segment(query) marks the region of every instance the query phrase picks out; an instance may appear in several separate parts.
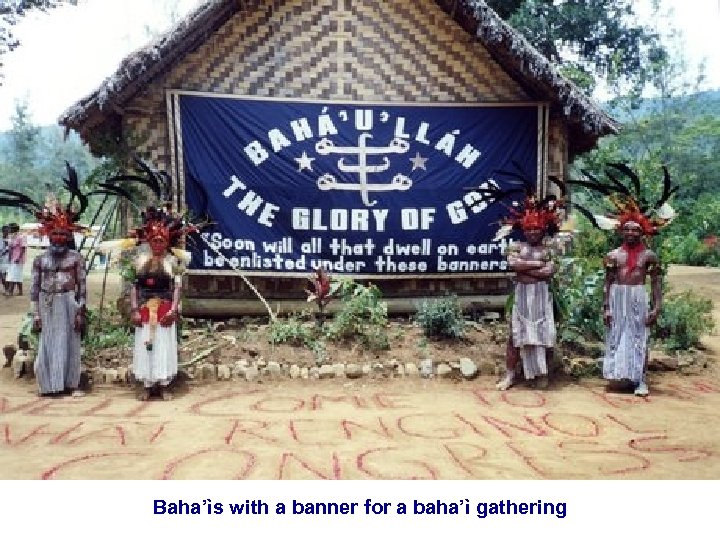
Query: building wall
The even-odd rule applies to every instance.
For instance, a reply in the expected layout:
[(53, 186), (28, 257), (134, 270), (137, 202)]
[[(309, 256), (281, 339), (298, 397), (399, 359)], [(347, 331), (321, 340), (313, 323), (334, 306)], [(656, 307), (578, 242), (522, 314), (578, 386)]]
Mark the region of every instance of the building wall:
[[(531, 97), (494, 62), (486, 50), (452, 20), (432, 0), (265, 0), (245, 3), (251, 6), (239, 11), (197, 49), (171, 70), (156, 80), (127, 106), (123, 122), (124, 136), (134, 144), (142, 155), (158, 167), (171, 169), (165, 91), (171, 88), (229, 94), (291, 98), (410, 102), (473, 102), (500, 103), (532, 101)], [(510, 285), (507, 278), (476, 279), (372, 280), (379, 284), (386, 296), (413, 296), (438, 294), (447, 289), (463, 295), (505, 293)], [(254, 297), (239, 277), (189, 276), (189, 296), (209, 298), (249, 298)], [(267, 298), (304, 297), (303, 286), (297, 279), (253, 278), (253, 282)], [(566, 150), (551, 150), (552, 167), (564, 170)], [(553, 128), (552, 144), (565, 146), (563, 125)]]

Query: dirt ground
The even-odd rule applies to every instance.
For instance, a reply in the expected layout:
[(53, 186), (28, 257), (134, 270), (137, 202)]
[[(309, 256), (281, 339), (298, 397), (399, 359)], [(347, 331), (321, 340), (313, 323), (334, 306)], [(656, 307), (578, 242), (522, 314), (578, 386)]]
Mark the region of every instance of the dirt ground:
[[(711, 335), (705, 342), (711, 361), (698, 375), (684, 375), (673, 372), (653, 372), (650, 376), (651, 395), (643, 399), (609, 387), (600, 379), (556, 379), (545, 392), (522, 385), (507, 392), (494, 391), (495, 375), (482, 375), (472, 381), (410, 378), (377, 378), (314, 380), (276, 380), (191, 382), (178, 388), (175, 401), (139, 403), (129, 385), (97, 384), (86, 398), (37, 399), (34, 380), (14, 379), (11, 368), (0, 369), (0, 479), (232, 479), (331, 479), (615, 479), (619, 478), (720, 479), (720, 438), (714, 428), (720, 403), (720, 338)], [(394, 340), (407, 340), (406, 359), (441, 352), (480, 360), (497, 354), (492, 334), (481, 330), (459, 350), (437, 351), (417, 346), (416, 336), (397, 330)], [(676, 288), (688, 287), (720, 303), (720, 270), (673, 266), (669, 278)], [(13, 342), (28, 296), (0, 299), (0, 345)], [(91, 303), (98, 304), (103, 274), (95, 272), (90, 278)], [(358, 350), (335, 351), (336, 360), (355, 361)], [(720, 307), (714, 313), (720, 325)]]

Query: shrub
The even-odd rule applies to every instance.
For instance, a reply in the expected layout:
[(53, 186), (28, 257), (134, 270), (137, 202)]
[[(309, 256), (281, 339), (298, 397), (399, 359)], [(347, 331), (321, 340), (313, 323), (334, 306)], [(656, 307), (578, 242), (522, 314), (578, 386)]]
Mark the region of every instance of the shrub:
[(86, 337), (84, 341), (84, 356), (89, 359), (94, 357), (97, 352), (101, 350), (115, 347), (122, 348), (130, 347), (133, 339), (132, 335), (132, 331), (124, 322), (122, 317), (119, 312), (115, 309), (107, 307), (101, 320), (99, 310), (87, 308), (87, 330)]
[(667, 295), (664, 300), (661, 315), (653, 332), (653, 337), (659, 339), (663, 347), (668, 351), (683, 351), (698, 345), (701, 337), (714, 329), (714, 322), (712, 314), (713, 304), (710, 299), (703, 298), (691, 291)]
[(357, 339), (366, 347), (373, 350), (389, 349), (389, 341), (386, 330), (387, 322), (387, 304), (381, 300), (381, 292), (375, 285), (371, 284), (365, 286), (348, 279), (344, 279), (334, 282), (333, 295), (339, 298), (341, 308), (335, 315), (331, 324), (325, 326), (325, 336), (329, 339), (335, 341), (351, 339)]
[(415, 319), (420, 325), (423, 331), (425, 336), (432, 338), (461, 338), (465, 332), (465, 322), (458, 298), (454, 295), (449, 295), (441, 298), (429, 299), (424, 299), (418, 304)]
[(669, 263), (682, 264), (698, 266), (720, 266), (720, 248), (714, 243), (712, 235), (701, 240), (693, 233), (689, 233), (685, 235), (676, 235), (666, 238), (663, 242), (663, 254)]
[(577, 345), (585, 340), (602, 340), (605, 332), (602, 317), (604, 273), (599, 260), (587, 260), (572, 258), (564, 258), (558, 261), (559, 268), (552, 281), (553, 297), (555, 302), (559, 341), (566, 344)]
[(315, 338), (312, 331), (305, 325), (301, 317), (297, 315), (290, 315), (284, 320), (278, 319), (272, 320), (269, 327), (268, 340), (273, 345), (284, 343), (296, 346), (303, 345), (311, 347)]

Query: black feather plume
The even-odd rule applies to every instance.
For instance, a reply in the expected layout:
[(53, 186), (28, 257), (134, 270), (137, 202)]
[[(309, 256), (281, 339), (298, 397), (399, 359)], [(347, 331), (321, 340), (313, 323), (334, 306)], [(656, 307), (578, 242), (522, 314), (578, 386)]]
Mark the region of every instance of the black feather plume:
[(672, 186), (671, 179), (669, 172), (666, 166), (664, 165), (662, 166), (663, 172), (663, 187), (662, 194), (660, 198), (654, 206), (655, 209), (659, 209), (670, 197), (673, 194), (679, 189), (679, 186)]
[(641, 198), (641, 189), (640, 180), (637, 174), (627, 165), (623, 163), (608, 163), (608, 166), (613, 168), (621, 172), (630, 178), (634, 187), (635, 197), (638, 202)]
[(161, 187), (158, 182), (155, 171), (141, 159), (136, 154), (133, 158), (138, 167), (145, 173), (148, 182), (154, 185), (154, 188), (151, 188), (159, 199), (161, 192)]
[(593, 214), (588, 210), (582, 206), (576, 203), (573, 203), (572, 208), (576, 210), (586, 217), (591, 223), (595, 228), (600, 228)]
[(31, 198), (23, 193), (17, 191), (5, 189), (0, 189), (0, 194), (9, 196), (2, 199), (3, 201), (2, 206), (16, 207), (20, 207), (27, 210), (29, 212), (33, 213), (42, 209), (42, 206), (40, 205)]
[(67, 210), (72, 210), (72, 204), (76, 198), (80, 204), (80, 208), (76, 211), (73, 212), (76, 219), (80, 217), (84, 212), (88, 205), (88, 200), (86, 195), (81, 190), (79, 184), (78, 176), (75, 168), (65, 161), (68, 177), (63, 180), (65, 186), (71, 194), (71, 198), (66, 206)]
[[(155, 179), (151, 177), (145, 177), (137, 175), (128, 175), (124, 174), (112, 177), (108, 179), (107, 184), (113, 184), (123, 182), (133, 182), (143, 184), (152, 190), (156, 198), (161, 198), (161, 190)], [(130, 196), (130, 197), (132, 201), (132, 196)]]
[(118, 196), (120, 196), (132, 201), (133, 200), (132, 196), (129, 192), (122, 188), (118, 186), (108, 183), (99, 183), (98, 185), (101, 189), (90, 192), (90, 195), (101, 194), (112, 194)]
[(610, 195), (616, 191), (612, 186), (603, 183), (598, 181), (578, 180), (568, 180), (568, 184), (582, 186), (580, 187), (585, 187), (593, 191), (599, 192), (606, 196)]

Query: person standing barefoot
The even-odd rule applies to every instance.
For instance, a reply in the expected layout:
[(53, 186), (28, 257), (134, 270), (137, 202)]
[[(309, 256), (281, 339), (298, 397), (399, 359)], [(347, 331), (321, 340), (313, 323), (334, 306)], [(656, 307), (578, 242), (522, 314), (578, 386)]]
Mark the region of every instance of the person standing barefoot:
[(551, 360), (556, 338), (556, 332), (550, 283), (555, 271), (549, 247), (544, 244), (544, 240), (558, 231), (561, 216), (555, 199), (540, 201), (531, 196), (526, 198), (522, 212), (515, 212), (515, 216), (506, 220), (506, 232), (513, 228), (521, 230), (525, 238), (525, 242), (515, 242), (508, 249), (507, 257), (510, 269), (515, 272), (515, 284), (509, 336), (506, 349), (506, 375), (496, 384), (497, 390), (506, 390), (515, 384), (518, 363), (522, 361), (523, 373), (527, 380), (538, 379), (538, 388), (548, 387), (548, 361)]

